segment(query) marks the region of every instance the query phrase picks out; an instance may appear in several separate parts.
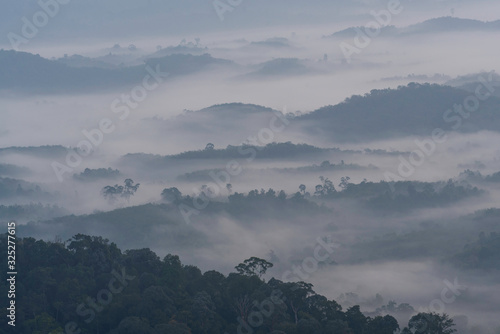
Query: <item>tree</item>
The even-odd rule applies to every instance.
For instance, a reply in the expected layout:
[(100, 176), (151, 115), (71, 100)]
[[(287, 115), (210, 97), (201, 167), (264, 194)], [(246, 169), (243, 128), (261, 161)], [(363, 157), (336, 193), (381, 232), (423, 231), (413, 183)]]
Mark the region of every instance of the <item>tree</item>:
[(27, 326), (33, 334), (38, 334), (49, 333), (49, 334), (62, 332), (61, 326), (57, 323), (53, 317), (46, 313), (42, 313), (41, 315), (37, 315), (34, 319), (27, 322)]
[(130, 197), (133, 196), (138, 189), (140, 185), (139, 183), (138, 183), (134, 185), (134, 181), (131, 179), (126, 179), (124, 182), (125, 186), (123, 188), (123, 192), (121, 196), (123, 197), (129, 202)]
[(105, 186), (101, 191), (101, 193), (106, 200), (107, 198), (108, 203), (110, 204), (114, 204), (119, 196), (123, 193), (123, 186), (116, 185), (114, 186)]
[(334, 186), (332, 181), (327, 178), (320, 176), (320, 180), (322, 184), (316, 186), (315, 189), (315, 195), (318, 196), (332, 195), (332, 194), (336, 193), (336, 190)]
[(153, 330), (146, 319), (140, 318), (135, 316), (131, 316), (126, 318), (121, 321), (118, 327), (118, 334), (152, 334)]
[(325, 328), (325, 334), (349, 334), (352, 332), (351, 331), (346, 321), (340, 320), (330, 320), (326, 323)]
[(114, 204), (119, 197), (125, 198), (129, 202), (130, 197), (133, 196), (138, 189), (140, 185), (138, 182), (136, 185), (132, 179), (124, 179), (124, 186), (119, 185), (111, 186), (106, 186), (102, 188), (101, 193), (105, 199), (107, 199), (110, 204)]
[(308, 313), (312, 315), (316, 319), (323, 321), (341, 319), (342, 317), (341, 312), (342, 308), (337, 302), (333, 301), (329, 301), (326, 297), (316, 294), (307, 297), (306, 302), (308, 309)]
[(170, 188), (166, 188), (162, 191), (161, 196), (164, 201), (176, 204), (181, 198), (182, 200), (182, 194), (176, 187), (172, 187)]
[(191, 334), (191, 331), (189, 327), (184, 324), (175, 322), (175, 320), (171, 320), (168, 324), (160, 324), (155, 326), (155, 329), (154, 334)]
[(205, 148), (206, 151), (209, 151), (214, 150), (215, 145), (212, 143), (208, 143)]
[(331, 165), (330, 161), (323, 161), (320, 165), (320, 167), (325, 168), (327, 168), (331, 166)]
[(273, 264), (263, 259), (255, 257), (250, 258), (243, 261), (245, 262), (239, 264), (235, 268), (237, 272), (243, 275), (250, 276), (258, 276), (259, 278), (266, 273), (267, 269), (273, 267)]
[(285, 192), (283, 190), (279, 190), (281, 191), (279, 192), (277, 198), (280, 200), (286, 200), (287, 196)]
[(412, 333), (427, 334), (450, 334), (456, 332), (456, 329), (452, 329), (455, 325), (452, 319), (446, 314), (441, 315), (436, 313), (419, 313), (410, 319), (408, 324), (408, 328)]
[(344, 190), (348, 188), (349, 184), (350, 177), (346, 176), (341, 178), (341, 183), (340, 181), (339, 187)]
[(374, 318), (369, 320), (367, 327), (368, 333), (373, 334), (392, 334), (400, 328), (397, 321), (393, 316), (387, 315), (383, 317), (382, 316), (378, 316)]
[(297, 324), (297, 329), (299, 333), (304, 334), (316, 334), (321, 333), (321, 326), (319, 322), (315, 319), (307, 319), (303, 318), (305, 319), (300, 319)]
[(354, 334), (361, 334), (366, 333), (366, 328), (368, 320), (363, 314), (360, 310), (360, 305), (356, 305), (346, 310), (346, 319), (349, 326), (352, 330)]
[(299, 320), (299, 311), (306, 306), (306, 298), (316, 293), (311, 289), (314, 288), (312, 284), (300, 281), (302, 282), (295, 282), (287, 283), (283, 284), (282, 289), (283, 293), (286, 299), (287, 304), (289, 307), (294, 320), (295, 324), (298, 324)]

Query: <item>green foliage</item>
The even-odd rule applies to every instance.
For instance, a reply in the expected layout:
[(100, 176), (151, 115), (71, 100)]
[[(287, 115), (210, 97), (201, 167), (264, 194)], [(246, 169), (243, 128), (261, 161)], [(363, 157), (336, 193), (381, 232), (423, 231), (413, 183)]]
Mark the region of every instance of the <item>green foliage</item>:
[(176, 187), (172, 187), (170, 188), (166, 188), (162, 191), (161, 196), (164, 201), (172, 203), (178, 203), (182, 198), (182, 194)]
[[(214, 334), (249, 329), (256, 333), (280, 333), (355, 334), (359, 333), (388, 334), (399, 328), (395, 319), (389, 316), (370, 318), (363, 315), (358, 305), (343, 312), (341, 306), (334, 301), (315, 293), (311, 284), (303, 282), (285, 283), (273, 278), (266, 283), (258, 277), (272, 265), (265, 260), (253, 257), (242, 263), (242, 273), (232, 273), (227, 276), (215, 271), (202, 272), (196, 267), (182, 264), (178, 256), (168, 255), (162, 260), (153, 252), (148, 249), (129, 250), (122, 253), (114, 244), (103, 238), (84, 235), (76, 235), (66, 243), (47, 242), (30, 238), (18, 239), (18, 260), (20, 264), (17, 284), (19, 291), (17, 297), (18, 333), (61, 333), (68, 322), (75, 322), (82, 333), (137, 334), (162, 334), (167, 333), (190, 334)], [(99, 301), (99, 294), (110, 287), (111, 281), (117, 289), (120, 285), (116, 279), (119, 272), (128, 279), (120, 291), (113, 293), (109, 302)], [(449, 334), (452, 322), (445, 316), (433, 315), (431, 319), (443, 328), (443, 332), (428, 332)], [(95, 309), (93, 317), (79, 315), (79, 307), (88, 303), (89, 298), (94, 300)], [(7, 251), (5, 236), (0, 239), (0, 247), (2, 255)], [(414, 318), (409, 328), (417, 326), (420, 318)], [(6, 290), (6, 281), (1, 281), (0, 288)], [(0, 302), (5, 302), (6, 296), (2, 294)]]
[(16, 177), (28, 174), (30, 171), (27, 167), (22, 167), (10, 164), (6, 164), (0, 163), (0, 176), (12, 176)]
[[(375, 139), (414, 135), (430, 135), (437, 126), (443, 126), (443, 112), (449, 109), (456, 104), (461, 104), (470, 93), (460, 89), (434, 84), (423, 84), (411, 83), (406, 86), (401, 86), (396, 89), (373, 90), (363, 96), (355, 95), (334, 106), (327, 106), (299, 117), (294, 122), (299, 123), (304, 120), (313, 125), (307, 129), (314, 134), (320, 133), (336, 141), (349, 141), (356, 142)], [(493, 97), (480, 104), (478, 112), (468, 119), (466, 125), (459, 127), (458, 131), (467, 133), (482, 130), (498, 131), (500, 127), (499, 106), (500, 102), (498, 98)], [(450, 131), (455, 123), (447, 123), (443, 130)]]
[(500, 233), (496, 232), (491, 232), (487, 234), (482, 231), (479, 235), (477, 240), (472, 243), (465, 245), (463, 251), (454, 256), (451, 261), (459, 267), (469, 269), (484, 269), (488, 270), (495, 269), (500, 270)]
[(55, 60), (49, 60), (33, 54), (11, 50), (0, 50), (0, 89), (6, 89), (27, 92), (55, 92), (90, 91), (113, 87), (123, 87), (141, 82), (144, 76), (144, 67), (148, 65), (152, 68), (159, 66), (163, 72), (167, 72), (172, 77), (201, 71), (211, 65), (222, 64), (231, 64), (229, 60), (216, 59), (207, 54), (200, 55), (182, 54), (174, 54), (148, 59), (145, 64), (133, 66), (122, 66), (115, 68), (104, 68), (94, 65), (90, 67), (74, 67), (68, 66), (63, 62)]
[(81, 181), (92, 181), (102, 179), (111, 179), (119, 177), (121, 175), (119, 171), (120, 170), (108, 168), (91, 169), (87, 168), (84, 171), (79, 174), (74, 174), (73, 177), (78, 180)]
[[(246, 159), (252, 158), (259, 159), (288, 159), (302, 157), (309, 157), (324, 153), (330, 152), (332, 149), (326, 149), (304, 144), (294, 144), (290, 142), (280, 143), (273, 142), (264, 146), (260, 146), (252, 144), (243, 144), (239, 146), (228, 145), (225, 149), (202, 149), (195, 151), (189, 151), (174, 155), (165, 156), (141, 153), (135, 154), (128, 154), (123, 157), (124, 163), (130, 163), (139, 164), (148, 169), (161, 169), (170, 167), (173, 161), (181, 160), (202, 159), (224, 159), (242, 161), (242, 164), (246, 163)], [(208, 172), (215, 171), (211, 169), (184, 174), (183, 179), (207, 180), (211, 180)], [(337, 149), (333, 149), (335, 151), (340, 151)]]
[(373, 334), (392, 334), (396, 332), (399, 328), (397, 320), (393, 317), (389, 315), (384, 316), (378, 316), (374, 318), (369, 320), (367, 327), (368, 333)]
[(344, 198), (357, 200), (367, 209), (390, 213), (397, 212), (405, 212), (421, 208), (430, 207), (440, 207), (452, 204), (464, 199), (484, 194), (484, 191), (470, 185), (451, 180), (444, 182), (429, 183), (414, 181), (401, 181), (390, 184), (386, 182), (382, 181), (378, 183), (364, 181), (358, 184), (349, 183), (350, 177), (342, 177), (339, 186), (343, 191), (336, 191), (332, 181), (322, 176), (320, 179), (322, 183), (316, 186), (314, 195), (321, 198), (342, 199)]
[(273, 267), (273, 264), (263, 259), (262, 259), (256, 257), (252, 257), (246, 260), (235, 267), (238, 273), (249, 276), (256, 275), (260, 278), (266, 273), (267, 269)]
[(2, 219), (12, 221), (12, 220), (29, 222), (27, 221), (35, 221), (52, 219), (53, 218), (63, 216), (68, 214), (67, 210), (56, 205), (52, 205), (39, 203), (32, 203), (24, 205), (11, 205), (7, 206), (3, 205), (0, 205), (0, 216)]
[(408, 324), (408, 328), (412, 333), (431, 334), (450, 334), (456, 332), (456, 330), (452, 328), (454, 325), (453, 320), (446, 314), (441, 315), (436, 313), (419, 313), (410, 319)]
[(118, 197), (125, 198), (128, 202), (131, 196), (133, 196), (138, 189), (140, 185), (138, 182), (136, 185), (132, 179), (124, 179), (124, 185), (106, 186), (100, 191), (103, 197), (107, 199), (110, 204), (112, 204), (116, 201)]
[(51, 199), (53, 196), (47, 192), (43, 192), (39, 185), (21, 180), (17, 179), (0, 177), (0, 198), (23, 198), (31, 200)]

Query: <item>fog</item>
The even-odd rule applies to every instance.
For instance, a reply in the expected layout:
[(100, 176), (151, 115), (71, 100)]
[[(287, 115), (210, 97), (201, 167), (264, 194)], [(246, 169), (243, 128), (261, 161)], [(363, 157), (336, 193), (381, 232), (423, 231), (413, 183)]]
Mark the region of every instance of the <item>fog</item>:
[[(479, 234), (500, 232), (497, 210), (500, 198), (499, 99), (495, 95), (500, 84), (492, 73), (498, 73), (499, 4), (488, 1), (401, 1), (402, 10), (383, 26), (394, 25), (396, 33), (381, 33), (361, 47), (347, 28), (368, 26), (374, 19), (369, 11), (387, 9), (387, 1), (319, 1), (305, 5), (299, 1), (245, 2), (219, 17), (211, 2), (147, 1), (70, 1), (40, 31), (10, 54), (9, 32), (20, 33), (23, 18), (41, 10), (35, 2), (27, 4), (13, 3), (0, 16), (0, 94), (0, 222), (17, 221), (20, 235), (51, 240), (61, 237), (66, 240), (78, 233), (104, 236), (123, 249), (150, 248), (162, 258), (170, 253), (179, 255), (183, 263), (196, 265), (203, 271), (234, 272), (234, 266), (253, 255), (275, 263), (265, 277), (285, 280), (283, 274), (313, 255), (319, 239), (329, 237), (338, 248), (303, 280), (312, 283), (316, 292), (338, 301), (345, 309), (358, 303), (367, 316), (392, 300), (428, 310), (434, 300), (442, 298), (442, 289), (455, 279), (467, 287), (440, 311), (457, 317), (459, 333), (498, 333), (500, 304), (498, 264), (469, 267), (470, 251), (480, 241)], [(445, 112), (478, 93), (463, 86), (447, 87), (469, 75), (489, 96), (478, 100), (477, 109), (460, 118), (461, 124), (454, 129)], [(162, 196), (162, 190), (175, 187), (187, 198), (179, 202), (196, 208), (195, 201), (209, 194), (209, 203), (187, 219), (177, 203)], [(104, 186), (122, 185), (126, 178), (141, 184), (136, 193), (126, 197), (103, 195)], [(38, 204), (56, 209), (15, 211), (16, 204), (24, 208)], [(391, 314), (405, 327), (412, 313)], [(331, 180), (336, 193), (327, 193), (323, 177)], [(464, 19), (480, 20), (481, 28), (470, 28)], [(381, 121), (365, 118), (368, 105)], [(444, 129), (446, 139), (436, 140), (433, 130)], [(409, 120), (409, 125), (394, 117), (393, 109)], [(418, 105), (420, 114), (411, 114), (406, 105)], [(280, 189), (287, 194), (282, 204), (277, 204)], [(423, 151), (418, 163), (413, 163), (416, 151)], [(358, 50), (346, 56), (345, 45)], [(240, 167), (234, 174), (229, 171), (234, 162)], [(271, 187), (276, 193), (264, 198)], [(451, 24), (445, 17), (456, 18)]]

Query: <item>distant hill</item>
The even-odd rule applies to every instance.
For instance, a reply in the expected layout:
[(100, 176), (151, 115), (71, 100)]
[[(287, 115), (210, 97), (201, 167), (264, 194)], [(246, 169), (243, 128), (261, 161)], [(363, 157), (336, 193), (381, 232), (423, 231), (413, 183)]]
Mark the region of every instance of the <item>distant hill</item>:
[(10, 147), (0, 148), (0, 157), (11, 154), (15, 154), (31, 156), (40, 158), (49, 159), (56, 159), (61, 157), (65, 157), (68, 151), (66, 147), (58, 145), (48, 145), (44, 146), (32, 147), (34, 146), (26, 147)]
[(261, 46), (277, 48), (290, 47), (290, 43), (288, 39), (283, 37), (274, 37), (261, 41), (255, 41), (250, 43), (250, 45), (257, 46)]
[[(336, 105), (326, 106), (311, 112), (297, 116), (287, 115), (290, 130), (313, 137), (335, 142), (360, 142), (376, 139), (394, 138), (413, 135), (430, 136), (435, 128), (440, 128), (446, 131), (453, 131), (456, 124), (457, 113), (444, 114), (455, 106), (461, 104), (474, 92), (478, 83), (459, 80), (459, 84), (469, 82), (469, 86), (453, 87), (428, 83), (422, 84), (413, 83), (393, 89), (374, 90), (362, 96), (355, 95)], [(227, 143), (227, 138), (238, 138), (238, 125), (242, 122), (258, 131), (263, 127), (269, 126), (269, 119), (278, 111), (258, 105), (235, 103), (210, 106), (198, 111), (190, 111), (171, 119), (157, 119), (151, 120), (153, 128), (158, 127), (158, 134), (179, 132), (179, 138), (184, 138), (180, 130), (194, 132), (203, 137), (206, 143), (211, 142), (220, 147), (221, 142)], [(461, 119), (462, 124), (455, 130), (464, 133), (469, 133), (485, 130), (500, 132), (500, 98), (492, 97), (479, 104), (479, 110), (466, 119)], [(219, 154), (227, 159), (229, 151), (225, 149), (208, 152), (189, 153), (193, 156), (215, 157)], [(223, 134), (226, 141), (217, 139)]]
[[(323, 36), (326, 38), (350, 38), (356, 36), (358, 28), (359, 29), (364, 30), (364, 26), (359, 26), (355, 27), (350, 27), (339, 31), (327, 36)], [(381, 28), (381, 35), (386, 36), (396, 35), (398, 33), (398, 29), (394, 26), (385, 26)]]
[[(373, 90), (364, 96), (353, 96), (338, 105), (324, 107), (295, 119), (293, 125), (301, 127), (310, 134), (340, 141), (356, 141), (414, 135), (430, 136), (435, 128), (441, 128), (446, 131), (451, 131), (455, 121), (446, 123), (443, 117), (445, 112), (456, 104), (463, 104), (470, 93), (461, 89), (433, 84), (418, 84), (412, 83), (407, 86), (403, 86), (396, 89)], [(483, 130), (500, 131), (500, 99), (493, 97), (481, 103), (479, 109), (468, 119), (463, 119), (462, 124), (456, 131), (463, 132), (472, 132)]]
[(74, 54), (76, 55), (62, 57), (57, 59), (57, 62), (72, 67), (80, 68), (82, 67), (86, 68), (90, 67), (108, 69), (117, 68), (117, 66), (112, 64), (109, 62), (102, 61), (98, 59), (83, 56)]
[[(410, 26), (404, 27), (386, 26), (382, 27), (380, 35), (388, 37), (395, 36), (405, 36), (413, 34), (421, 34), (449, 32), (458, 32), (493, 31), (500, 31), (500, 20), (487, 22), (477, 20), (452, 17), (449, 16), (430, 19)], [(365, 27), (350, 27), (324, 37), (327, 38), (350, 38), (356, 36), (357, 29), (364, 31)]]
[(272, 113), (277, 111), (270, 108), (258, 105), (253, 104), (235, 103), (228, 103), (224, 104), (220, 104), (211, 106), (200, 110), (195, 113), (213, 113), (218, 115), (223, 114), (230, 114), (234, 116), (237, 114), (245, 114), (268, 113)]
[(16, 166), (18, 165), (6, 164), (0, 163), (0, 176), (11, 176), (9, 177), (16, 176), (22, 176), (27, 174), (30, 173), (30, 169), (26, 167)]
[(265, 216), (289, 222), (287, 217), (316, 217), (322, 217), (326, 214), (330, 214), (329, 210), (307, 200), (277, 197), (278, 193), (270, 190), (264, 195), (255, 190), (252, 197), (236, 193), (230, 197), (228, 202), (211, 201), (204, 211), (204, 215), (192, 215), (191, 224), (187, 224), (178, 204), (182, 203), (187, 208), (193, 205), (193, 197), (184, 197), (177, 203), (146, 204), (132, 207), (121, 208), (106, 212), (96, 212), (92, 214), (75, 216), (75, 215), (64, 216), (45, 221), (32, 222), (19, 227), (19, 235), (26, 236), (37, 236), (50, 238), (58, 234), (63, 240), (79, 233), (96, 233), (105, 237), (113, 237), (119, 244), (137, 247), (146, 243), (149, 247), (166, 247), (171, 249), (186, 250), (190, 251), (201, 248), (210, 247), (214, 241), (197, 227), (198, 224), (216, 224), (220, 214), (228, 214), (242, 224), (254, 226), (255, 222), (261, 222)]
[(470, 19), (452, 17), (448, 16), (449, 17), (443, 17), (426, 20), (426, 21), (400, 29), (401, 33), (407, 34), (416, 33), (427, 33), (448, 32), (457, 31), (455, 32), (476, 31), (500, 31), (500, 20), (488, 22)]
[(141, 153), (129, 154), (122, 157), (122, 163), (129, 164), (137, 164), (149, 168), (164, 168), (180, 160), (203, 159), (201, 160), (232, 159), (246, 159), (255, 154), (255, 159), (292, 159), (302, 157), (309, 157), (335, 150), (340, 151), (337, 149), (328, 149), (320, 148), (305, 144), (294, 144), (290, 142), (284, 143), (272, 143), (265, 146), (258, 146), (248, 145), (234, 146), (230, 145), (223, 149), (209, 149), (194, 151), (189, 151), (173, 155), (164, 156), (158, 155)]
[(20, 235), (38, 235), (42, 236), (59, 235), (64, 239), (78, 233), (92, 233), (96, 231), (106, 237), (114, 236), (119, 244), (139, 245), (146, 240), (156, 246), (164, 242), (180, 249), (200, 246), (206, 244), (205, 236), (184, 222), (177, 207), (164, 205), (147, 204), (139, 206), (120, 209), (108, 212), (101, 212), (88, 215), (76, 216), (72, 215), (57, 218), (44, 222), (36, 222), (30, 223), (20, 229)]
[(141, 59), (145, 60), (153, 58), (159, 58), (171, 55), (178, 54), (202, 55), (208, 52), (208, 48), (206, 47), (202, 48), (191, 43), (191, 44), (172, 46), (165, 47), (160, 49), (154, 53), (143, 57)]
[(249, 76), (280, 76), (299, 75), (309, 74), (312, 70), (308, 68), (305, 61), (295, 58), (279, 58), (256, 65), (256, 70), (246, 75)]
[(454, 79), (449, 80), (444, 84), (448, 85), (466, 90), (467, 91), (474, 93), (477, 87), (481, 84), (480, 79), (481, 77), (491, 82), (491, 85), (496, 89), (492, 94), (500, 98), (500, 75), (494, 72), (484, 72), (460, 76)]
[(22, 180), (18, 179), (0, 177), (0, 199), (5, 200), (10, 200), (14, 198), (21, 199), (35, 200), (39, 200), (43, 199), (45, 200), (54, 198), (53, 196), (47, 192), (42, 191), (42, 189), (36, 184)]
[[(121, 87), (142, 82), (142, 80), (147, 73), (142, 65), (119, 68), (104, 68), (103, 64), (92, 66), (81, 66), (91, 60), (85, 58), (65, 59), (61, 61), (45, 59), (38, 55), (22, 52), (0, 50), (0, 90), (12, 90), (26, 92), (48, 92), (52, 93), (65, 92), (91, 91)], [(159, 65), (162, 72), (168, 72), (170, 77), (193, 73), (207, 69), (211, 66), (232, 64), (231, 61), (213, 58), (208, 54), (197, 56), (186, 54), (176, 54), (163, 57), (149, 59), (144, 63), (154, 68)], [(74, 61), (79, 61), (81, 65), (75, 66)], [(68, 65), (73, 62), (72, 66)]]
[(74, 174), (73, 177), (74, 179), (85, 182), (88, 181), (94, 181), (104, 179), (115, 179), (122, 175), (119, 170), (114, 169), (110, 168), (104, 168), (92, 169), (86, 168), (84, 171), (78, 174)]

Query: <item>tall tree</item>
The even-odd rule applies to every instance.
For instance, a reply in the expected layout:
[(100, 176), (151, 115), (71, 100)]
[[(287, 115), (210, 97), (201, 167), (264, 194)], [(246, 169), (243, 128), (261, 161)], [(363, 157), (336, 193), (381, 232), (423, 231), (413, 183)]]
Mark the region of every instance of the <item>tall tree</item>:
[(243, 261), (245, 262), (239, 264), (235, 268), (237, 272), (243, 275), (250, 276), (255, 275), (259, 277), (259, 278), (266, 273), (267, 269), (273, 267), (273, 264), (263, 259), (255, 257), (250, 258)]
[(451, 328), (455, 326), (452, 319), (446, 314), (441, 315), (436, 313), (418, 313), (409, 320), (408, 326), (409, 330), (413, 333), (426, 334), (450, 334), (456, 332), (456, 329)]

